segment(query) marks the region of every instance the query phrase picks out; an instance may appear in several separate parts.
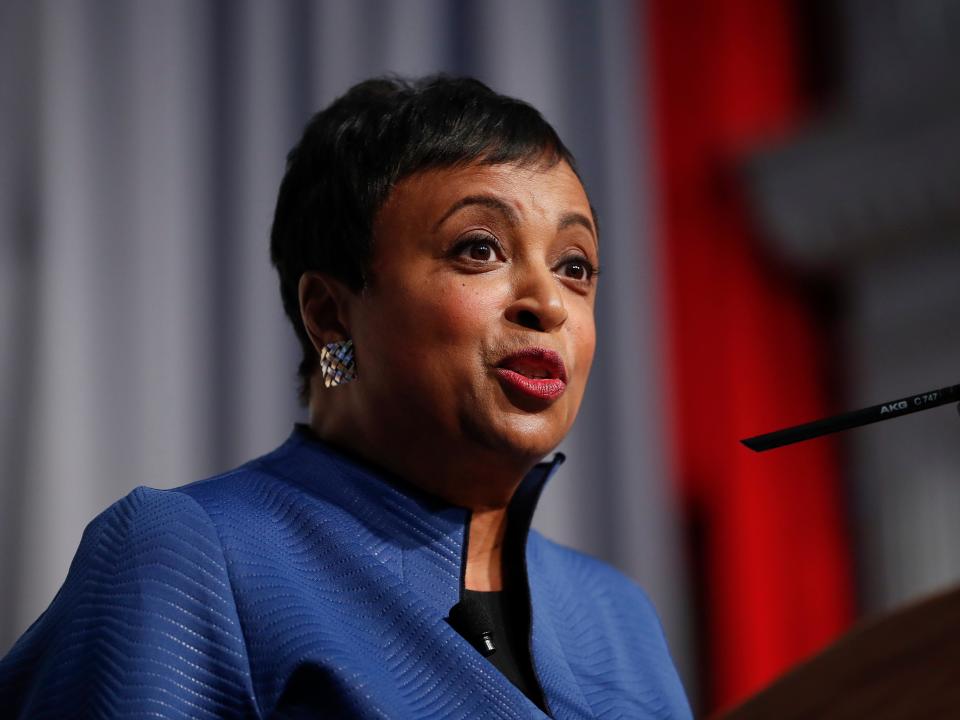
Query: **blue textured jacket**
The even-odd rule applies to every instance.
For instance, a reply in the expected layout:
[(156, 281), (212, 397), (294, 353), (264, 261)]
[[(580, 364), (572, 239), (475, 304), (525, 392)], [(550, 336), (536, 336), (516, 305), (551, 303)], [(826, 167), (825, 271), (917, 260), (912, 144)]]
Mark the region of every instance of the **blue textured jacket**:
[[(459, 597), (469, 510), (441, 503), (297, 430), (279, 449), (228, 473), (171, 491), (138, 488), (97, 517), (86, 530), (66, 580), (53, 602), (0, 663), (0, 710), (5, 718), (256, 718), (281, 717), (420, 718), (541, 718), (545, 715), (444, 620)], [(641, 589), (611, 567), (529, 531), (524, 545), (532, 611), (531, 646), (535, 671), (552, 718), (686, 718), (691, 714), (654, 609)], [(564, 458), (559, 454), (527, 475), (511, 504), (510, 517), (529, 521), (543, 485)]]

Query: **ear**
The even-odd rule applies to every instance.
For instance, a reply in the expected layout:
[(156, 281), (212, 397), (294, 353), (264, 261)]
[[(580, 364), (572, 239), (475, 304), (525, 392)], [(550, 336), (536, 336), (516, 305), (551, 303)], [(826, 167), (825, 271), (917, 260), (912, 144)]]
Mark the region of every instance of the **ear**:
[(345, 340), (351, 338), (348, 316), (348, 302), (351, 294), (348, 288), (339, 280), (321, 272), (307, 271), (300, 276), (298, 290), (301, 318), (308, 335), (317, 352), (328, 343)]

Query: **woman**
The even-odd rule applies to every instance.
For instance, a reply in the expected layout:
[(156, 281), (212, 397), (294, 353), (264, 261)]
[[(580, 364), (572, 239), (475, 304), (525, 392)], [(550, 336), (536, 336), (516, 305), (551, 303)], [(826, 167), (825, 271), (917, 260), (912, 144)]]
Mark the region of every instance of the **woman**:
[(270, 240), (284, 305), (304, 350), (299, 372), (310, 419), (277, 450), (224, 475), (165, 492), (139, 487), (87, 527), (66, 582), (53, 603), (0, 664), (0, 705), (19, 717), (281, 717), (500, 718), (687, 717), (690, 713), (654, 610), (638, 586), (600, 562), (552, 543), (529, 528), (541, 487), (564, 459), (539, 462), (567, 434), (579, 409), (593, 355), (599, 242), (596, 219), (565, 145), (532, 107), (494, 93), (477, 81), (436, 77), (413, 83), (382, 79), (361, 83), (313, 118), (288, 158)]

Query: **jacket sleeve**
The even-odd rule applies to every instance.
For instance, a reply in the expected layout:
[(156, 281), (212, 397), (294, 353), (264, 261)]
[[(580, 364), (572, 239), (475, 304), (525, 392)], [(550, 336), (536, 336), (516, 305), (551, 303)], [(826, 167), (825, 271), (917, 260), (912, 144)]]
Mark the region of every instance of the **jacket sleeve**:
[(38, 719), (51, 718), (259, 718), (251, 683), (249, 663), (220, 540), (206, 512), (195, 500), (181, 493), (138, 488), (106, 510), (87, 527), (67, 578), (51, 604), (0, 663), (0, 705), (5, 717)]

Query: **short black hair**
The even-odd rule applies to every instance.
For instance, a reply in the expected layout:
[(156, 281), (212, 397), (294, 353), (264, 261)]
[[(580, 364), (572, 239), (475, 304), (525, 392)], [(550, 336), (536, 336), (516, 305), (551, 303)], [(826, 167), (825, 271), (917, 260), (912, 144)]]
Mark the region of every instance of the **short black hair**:
[(288, 154), (285, 173), (280, 186), (270, 239), (270, 259), (278, 271), (283, 305), (302, 347), (300, 401), (306, 404), (318, 357), (301, 319), (298, 292), (300, 277), (307, 271), (327, 272), (357, 292), (365, 286), (372, 252), (372, 230), (375, 218), (394, 185), (401, 179), (424, 170), (474, 163), (552, 166), (564, 160), (577, 172), (573, 156), (550, 125), (532, 105), (497, 93), (476, 79), (435, 75), (416, 80), (384, 76), (359, 83), (310, 119), (299, 141)]

